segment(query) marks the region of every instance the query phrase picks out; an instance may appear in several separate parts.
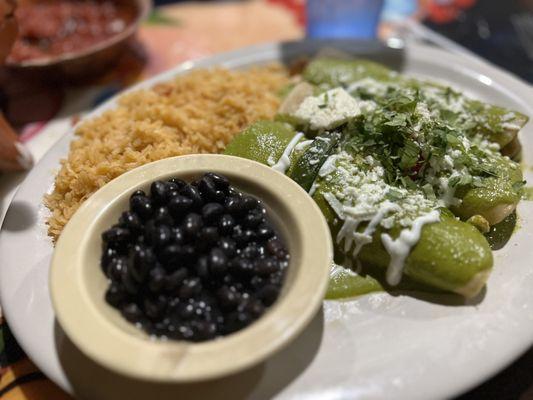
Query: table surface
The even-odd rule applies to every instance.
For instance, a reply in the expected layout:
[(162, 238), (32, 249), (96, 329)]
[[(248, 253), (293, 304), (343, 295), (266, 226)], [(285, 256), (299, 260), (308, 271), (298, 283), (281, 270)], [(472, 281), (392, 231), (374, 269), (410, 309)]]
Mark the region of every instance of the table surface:
[[(283, 7), (280, 1), (253, 1), (242, 3), (182, 3), (158, 9), (140, 29), (137, 40), (113, 71), (91, 86), (65, 91), (52, 118), (25, 126), (21, 131), (21, 139), (37, 160), (87, 111), (122, 88), (140, 80), (147, 78), (186, 60), (202, 57), (248, 45), (281, 40), (292, 40), (302, 38), (304, 34), (299, 16), (294, 13), (295, 9)], [(12, 336), (6, 323), (0, 318), (0, 398), (18, 400), (47, 399), (61, 400), (71, 398), (44, 376), (25, 355)], [(533, 348), (517, 361), (492, 379), (459, 398), (460, 400), (475, 399), (533, 399)], [(0, 175), (0, 218), (1, 222), (16, 188), (25, 176), (21, 174)]]

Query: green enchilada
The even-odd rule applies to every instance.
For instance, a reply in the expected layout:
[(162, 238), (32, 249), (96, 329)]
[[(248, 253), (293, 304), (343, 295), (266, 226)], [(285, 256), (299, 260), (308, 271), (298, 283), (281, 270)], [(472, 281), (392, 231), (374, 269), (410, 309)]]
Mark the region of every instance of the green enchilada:
[(521, 113), (482, 103), (442, 85), (413, 79), (366, 60), (319, 59), (308, 63), (299, 81), (288, 93), (275, 121), (261, 121), (251, 126), (229, 144), (225, 153), (253, 159), (271, 166), (295, 180), (314, 198), (327, 219), (335, 244), (337, 266), (333, 270), (330, 296), (337, 298), (387, 288), (414, 287), (418, 289), (453, 292), (471, 298), (483, 288), (493, 265), (492, 252), (483, 234), (512, 214), (521, 197), (524, 183), (519, 165), (506, 155), (520, 147), (516, 135), (529, 119)]

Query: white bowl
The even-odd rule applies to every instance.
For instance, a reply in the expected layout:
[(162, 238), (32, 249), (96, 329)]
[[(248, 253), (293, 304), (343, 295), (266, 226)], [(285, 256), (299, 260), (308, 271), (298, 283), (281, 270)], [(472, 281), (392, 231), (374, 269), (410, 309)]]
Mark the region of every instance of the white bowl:
[[(289, 178), (261, 164), (241, 158), (217, 155), (191, 155), (166, 159), (145, 165), (122, 175), (106, 185), (90, 197), (73, 216), (61, 235), (53, 255), (50, 280), (51, 297), (58, 321), (68, 336), (84, 354), (110, 369), (128, 376), (154, 381), (177, 382), (196, 381), (230, 374), (260, 362), (292, 340), (308, 323), (320, 307), (327, 285), (332, 253), (332, 245), (328, 226), (320, 210), (308, 194)], [(287, 244), (291, 257), (287, 275), (279, 298), (262, 317), (246, 328), (228, 336), (202, 343), (154, 339), (124, 319), (117, 310), (106, 303), (103, 296), (109, 283), (100, 268), (101, 247), (101, 233), (110, 227), (128, 207), (128, 201), (133, 190), (147, 189), (154, 180), (177, 177), (190, 181), (210, 170), (227, 176), (235, 187), (262, 200), (272, 221)]]

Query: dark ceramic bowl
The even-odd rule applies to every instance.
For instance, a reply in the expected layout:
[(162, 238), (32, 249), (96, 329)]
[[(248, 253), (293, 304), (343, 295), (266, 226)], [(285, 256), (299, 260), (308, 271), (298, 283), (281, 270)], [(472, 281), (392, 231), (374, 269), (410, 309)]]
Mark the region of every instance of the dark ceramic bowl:
[(140, 24), (148, 15), (152, 7), (152, 0), (113, 0), (120, 4), (126, 4), (135, 8), (135, 16), (133, 21), (121, 32), (88, 48), (77, 51), (69, 52), (58, 55), (15, 63), (9, 62), (5, 66), (8, 72), (13, 74), (49, 80), (57, 80), (65, 82), (75, 82), (99, 75), (114, 64), (126, 48), (128, 43), (134, 36)]

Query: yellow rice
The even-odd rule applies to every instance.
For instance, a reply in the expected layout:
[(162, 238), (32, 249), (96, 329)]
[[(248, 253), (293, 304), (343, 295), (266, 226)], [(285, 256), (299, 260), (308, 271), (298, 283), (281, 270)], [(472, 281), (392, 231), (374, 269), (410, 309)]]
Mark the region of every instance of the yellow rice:
[(121, 97), (117, 107), (82, 124), (76, 131), (77, 138), (72, 142), (67, 159), (61, 161), (61, 168), (55, 179), (54, 191), (45, 197), (45, 203), (52, 213), (48, 221), (48, 233), (55, 241), (70, 218), (82, 203), (93, 193), (112, 179), (133, 168), (163, 158), (193, 153), (219, 153), (234, 135), (256, 120), (273, 118), (279, 104), (277, 93), (288, 81), (287, 73), (281, 67), (271, 66), (244, 71), (231, 71), (220, 69), (196, 71), (167, 83), (159, 84), (149, 90), (140, 90)]

